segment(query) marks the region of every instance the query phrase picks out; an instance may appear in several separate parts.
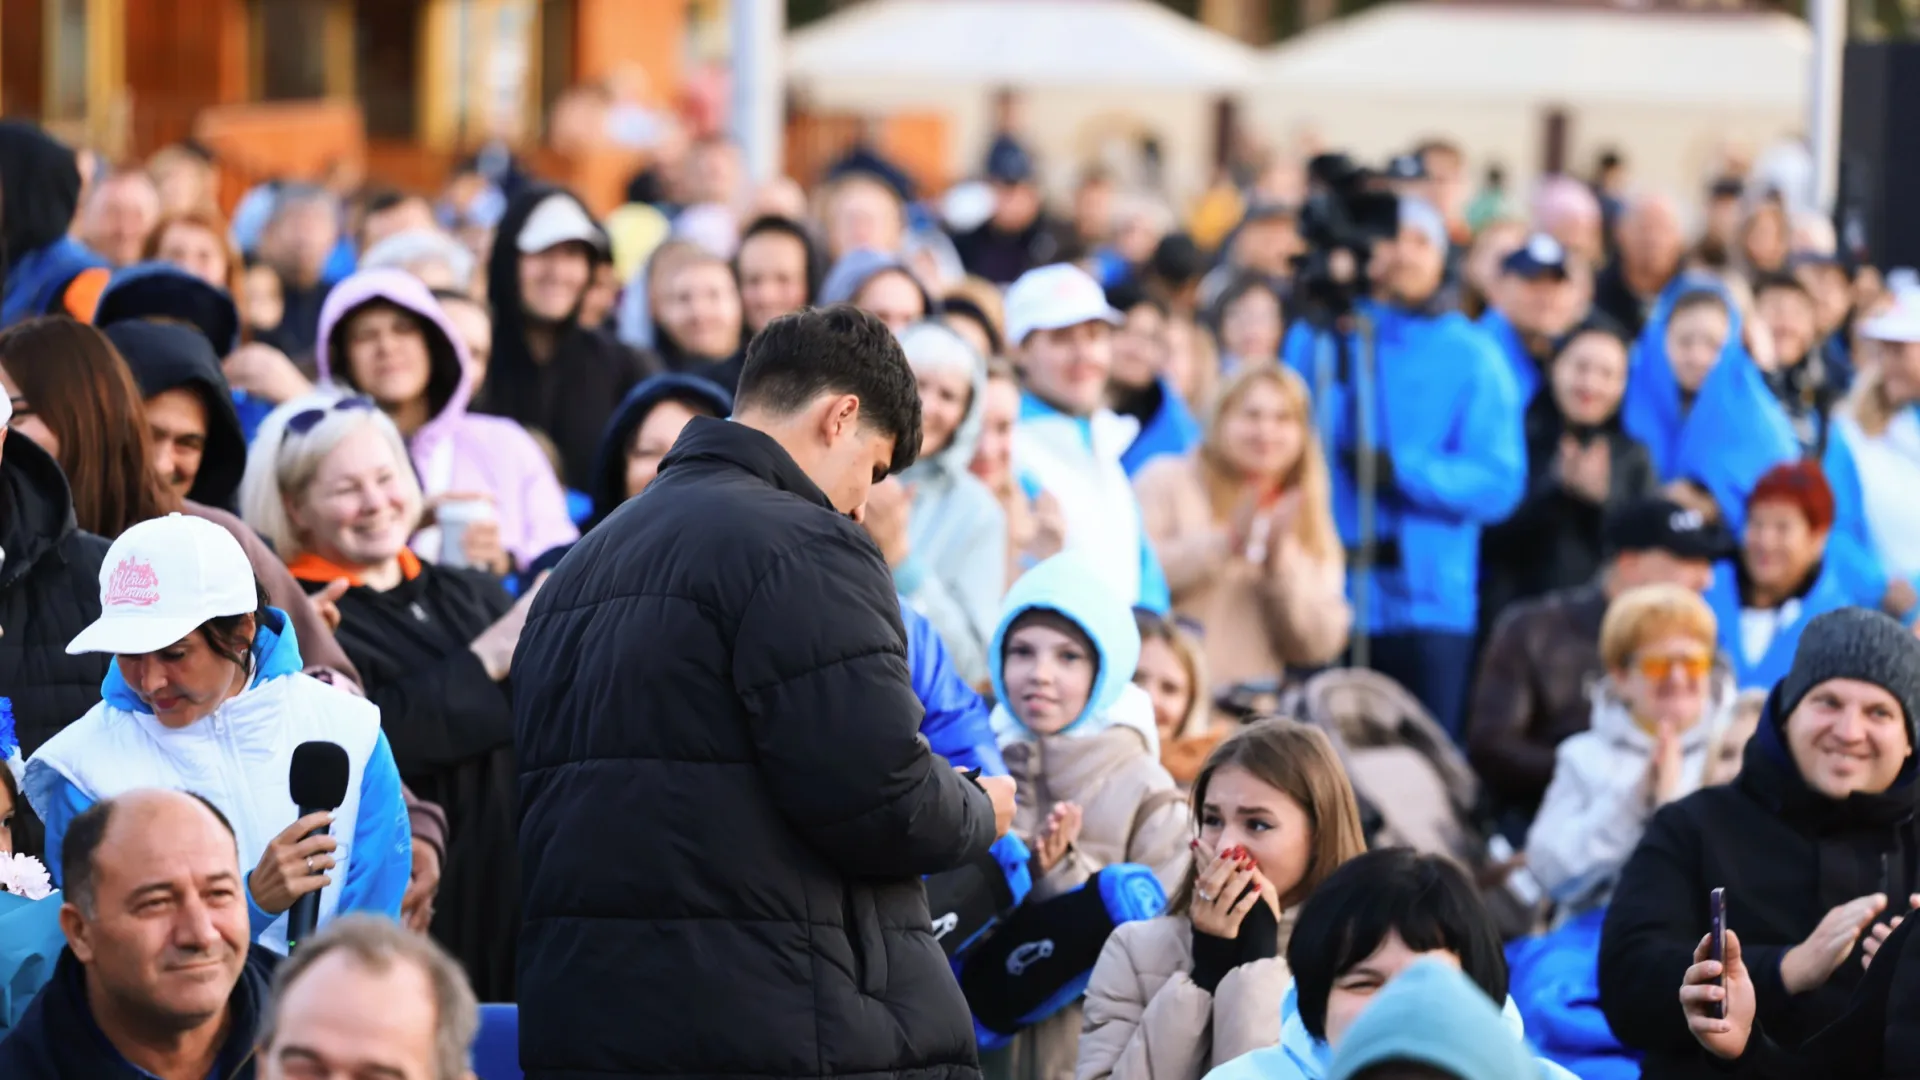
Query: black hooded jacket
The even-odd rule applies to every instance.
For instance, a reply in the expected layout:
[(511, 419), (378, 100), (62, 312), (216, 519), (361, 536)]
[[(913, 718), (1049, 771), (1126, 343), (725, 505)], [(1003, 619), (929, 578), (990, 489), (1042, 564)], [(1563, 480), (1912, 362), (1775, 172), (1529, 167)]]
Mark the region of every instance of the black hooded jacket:
[(1834, 801), (1811, 790), (1801, 778), (1787, 747), (1775, 691), (1744, 754), (1742, 771), (1732, 784), (1704, 789), (1659, 809), (1622, 873), (1604, 922), (1599, 961), (1600, 999), (1611, 1029), (1624, 1044), (1644, 1052), (1643, 1075), (1649, 1080), (1719, 1076), (1689, 1031), (1676, 995), (1696, 946), (1709, 929), (1708, 892), (1726, 888), (1729, 927), (1737, 933), (1755, 986), (1759, 1021), (1783, 1045), (1796, 1045), (1841, 1016), (1863, 974), (1858, 946), (1822, 987), (1801, 995), (1788, 994), (1779, 974), (1781, 958), (1810, 934), (1831, 908), (1877, 891), (1898, 899), (1920, 890), (1920, 835), (1914, 823), (1918, 786), (1911, 758), (1889, 792)]
[(655, 358), (624, 345), (606, 331), (585, 329), (576, 324), (577, 313), (560, 327), (553, 355), (544, 363), (535, 360), (527, 344), (527, 319), (520, 288), (518, 238), (537, 204), (561, 189), (536, 185), (512, 199), (497, 229), (488, 264), (488, 293), (494, 308), (494, 350), (485, 384), (476, 404), (477, 411), (509, 417), (528, 429), (543, 432), (555, 443), (561, 458), (563, 482), (575, 490), (587, 489), (598, 440), (615, 406), (635, 384), (658, 368)]
[(110, 658), (104, 654), (66, 655), (65, 645), (100, 614), (98, 577), (109, 541), (78, 529), (66, 481), (57, 464), (26, 436), (7, 432), (0, 464), (0, 655), (0, 696), (11, 698), (22, 752), (26, 756), (97, 703)]
[[(1578, 430), (1568, 423), (1547, 387), (1540, 388), (1524, 417), (1529, 480), (1523, 500), (1506, 520), (1483, 531), (1481, 547), (1480, 609), (1482, 625), (1490, 629), (1498, 615), (1511, 603), (1592, 581), (1603, 563), (1602, 524), (1607, 507), (1654, 494), (1659, 480), (1646, 447), (1626, 432), (1617, 413), (1595, 429)], [(1599, 438), (1608, 444), (1610, 486), (1605, 504), (1592, 503), (1566, 489), (1556, 476), (1561, 440), (1570, 433), (1586, 442)]]
[(75, 153), (29, 121), (0, 121), (0, 242), (4, 243), (5, 265), (9, 266), (21, 256), (49, 245), (67, 234), (78, 207), (81, 185)]
[(235, 497), (246, 465), (247, 445), (219, 359), (203, 335), (181, 326), (135, 320), (114, 323), (104, 331), (129, 366), (144, 398), (150, 399), (166, 391), (184, 387), (201, 398), (207, 417), (206, 443), (200, 469), (186, 497), (195, 502), (231, 511), (236, 510)]
[(626, 458), (635, 432), (658, 405), (665, 401), (677, 401), (695, 412), (723, 419), (733, 411), (731, 394), (707, 378), (696, 375), (670, 373), (651, 377), (635, 387), (621, 402), (603, 434), (595, 460), (591, 484), (587, 491), (593, 502), (593, 514), (588, 528), (603, 520), (626, 500)]
[(696, 418), (682, 434), (654, 483), (581, 541), (536, 597), (513, 667), (525, 899), (520, 941), (521, 1060), (529, 1077), (977, 1077), (977, 1057), (969, 1010), (932, 928), (922, 877), (982, 856), (994, 839), (988, 796), (933, 755), (918, 731), (922, 713), (909, 676), (899, 602), (879, 551), (768, 435), (740, 424)]

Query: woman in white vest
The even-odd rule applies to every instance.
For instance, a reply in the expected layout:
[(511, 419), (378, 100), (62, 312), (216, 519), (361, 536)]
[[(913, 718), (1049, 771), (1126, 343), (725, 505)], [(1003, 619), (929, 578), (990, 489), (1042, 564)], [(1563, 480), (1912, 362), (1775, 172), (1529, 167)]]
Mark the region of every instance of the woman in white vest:
[[(28, 758), (23, 785), (28, 801), (45, 823), (49, 870), (60, 880), (59, 852), (68, 823), (93, 803), (142, 786), (195, 792), (219, 807), (232, 823), (248, 874), (247, 894), (254, 940), (275, 951), (286, 952), (286, 913), (298, 897), (319, 891), (321, 925), (336, 914), (366, 910), (397, 918), (411, 870), (411, 839), (399, 775), (374, 705), (303, 674), (298, 648), (285, 613), (268, 605), (242, 548), (228, 531), (205, 519), (172, 514), (129, 527), (111, 546), (100, 572), (102, 616), (68, 644), (69, 654), (110, 653), (116, 657), (102, 686), (103, 700)], [(289, 792), (289, 771), (296, 746), (315, 740), (339, 744), (348, 754), (349, 780), (344, 801), (331, 813), (300, 816)], [(307, 837), (325, 825), (330, 834)]]
[(1887, 598), (1881, 606), (1911, 623), (1920, 604), (1912, 588), (1920, 579), (1920, 484), (1920, 286), (1909, 282), (1894, 286), (1891, 306), (1865, 319), (1858, 328), (1859, 374), (1849, 398), (1835, 409), (1823, 467), (1834, 496), (1836, 515), (1829, 556), (1861, 595)]

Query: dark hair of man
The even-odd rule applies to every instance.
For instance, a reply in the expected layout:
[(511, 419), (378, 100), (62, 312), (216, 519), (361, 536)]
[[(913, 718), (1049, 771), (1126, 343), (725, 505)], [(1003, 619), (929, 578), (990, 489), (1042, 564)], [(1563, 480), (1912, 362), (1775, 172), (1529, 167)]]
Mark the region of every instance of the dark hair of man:
[(1669, 324), (1684, 313), (1695, 309), (1714, 308), (1724, 313), (1730, 312), (1727, 300), (1723, 294), (1712, 288), (1700, 288), (1687, 291), (1678, 297), (1668, 315)]
[(1768, 273), (1758, 276), (1753, 285), (1753, 292), (1756, 300), (1769, 292), (1778, 290), (1792, 292), (1810, 304), (1815, 303), (1812, 294), (1804, 284), (1791, 274), (1781, 273)]
[[(118, 800), (110, 798), (101, 800), (74, 817), (62, 839), (60, 854), (65, 897), (90, 918), (96, 913), (95, 875), (97, 868), (94, 857), (106, 834)], [(237, 836), (231, 822), (221, 810), (205, 797), (193, 792), (183, 792), (190, 798), (201, 804), (211, 813), (237, 845)]]
[(1455, 1073), (1435, 1066), (1413, 1061), (1389, 1061), (1369, 1066), (1354, 1074), (1353, 1080), (1462, 1080)]
[(1448, 951), (1458, 956), (1463, 972), (1495, 1002), (1504, 1002), (1508, 994), (1508, 971), (1498, 928), (1466, 875), (1450, 860), (1401, 848), (1388, 848), (1358, 856), (1334, 871), (1303, 905), (1287, 947), (1287, 961), (1295, 980), (1299, 1014), (1309, 1034), (1324, 1041), (1328, 1000), (1335, 981), (1375, 953), (1390, 934), (1396, 934), (1413, 952)]
[(895, 336), (882, 320), (845, 303), (822, 308), (802, 310), (775, 318), (748, 345), (736, 396), (735, 415), (761, 409), (778, 416), (794, 415), (823, 394), (850, 394), (859, 398), (861, 425), (893, 437), (895, 444), (889, 471), (897, 476), (916, 460), (921, 438), (921, 413), (917, 381)]
[(215, 617), (202, 624), (199, 630), (210, 649), (219, 657), (242, 667), (248, 667), (255, 638), (242, 635), (243, 622), (250, 613), (254, 621), (254, 636), (270, 624), (269, 599), (263, 586), (256, 579), (256, 611), (246, 614)]

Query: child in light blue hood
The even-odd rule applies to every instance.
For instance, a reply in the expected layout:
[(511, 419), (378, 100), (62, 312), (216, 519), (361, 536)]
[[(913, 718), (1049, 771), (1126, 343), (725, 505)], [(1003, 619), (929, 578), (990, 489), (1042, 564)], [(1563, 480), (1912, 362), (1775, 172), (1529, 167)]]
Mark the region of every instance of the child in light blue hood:
[[(1525, 1037), (1520, 1016), (1507, 991), (1508, 972), (1498, 929), (1467, 875), (1447, 859), (1402, 849), (1387, 849), (1360, 856), (1337, 869), (1303, 905), (1287, 947), (1287, 961), (1296, 981), (1283, 1002), (1280, 1045), (1239, 1057), (1206, 1075), (1208, 1080), (1325, 1080), (1333, 1074), (1335, 1049), (1383, 988), (1421, 961), (1439, 961), (1457, 969), (1492, 1001), (1505, 1002), (1502, 1015), (1514, 1037)], [(1536, 1058), (1539, 1080), (1573, 1080), (1572, 1074), (1552, 1062)]]
[[(1070, 551), (1044, 561), (1022, 576), (1009, 590), (989, 650), (997, 705), (992, 714), (992, 728), (1018, 789), (1014, 830), (1034, 852), (1032, 901), (1043, 901), (1079, 888), (1104, 867), (1120, 863), (1144, 864), (1170, 893), (1184, 877), (1192, 833), (1185, 799), (1160, 762), (1152, 701), (1132, 682), (1141, 644), (1130, 606), (1114, 593), (1088, 555)], [(1024, 1032), (1013, 1047), (1015, 1075), (1052, 1076), (1072, 1073), (1081, 1020), (1077, 1005)]]

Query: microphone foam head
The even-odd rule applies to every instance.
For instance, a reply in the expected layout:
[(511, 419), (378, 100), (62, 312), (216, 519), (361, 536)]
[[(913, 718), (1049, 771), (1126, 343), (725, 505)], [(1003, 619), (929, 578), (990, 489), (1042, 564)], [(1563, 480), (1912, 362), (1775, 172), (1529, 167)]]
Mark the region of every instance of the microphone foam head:
[(334, 809), (344, 801), (349, 781), (350, 767), (347, 752), (338, 744), (318, 740), (300, 743), (292, 755), (288, 787), (296, 807)]

